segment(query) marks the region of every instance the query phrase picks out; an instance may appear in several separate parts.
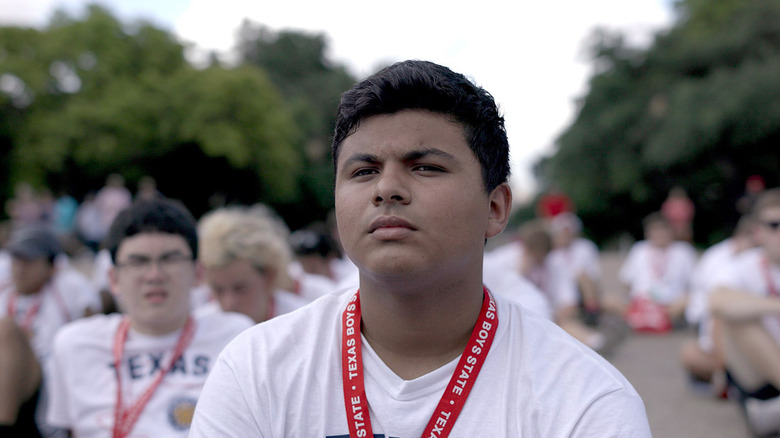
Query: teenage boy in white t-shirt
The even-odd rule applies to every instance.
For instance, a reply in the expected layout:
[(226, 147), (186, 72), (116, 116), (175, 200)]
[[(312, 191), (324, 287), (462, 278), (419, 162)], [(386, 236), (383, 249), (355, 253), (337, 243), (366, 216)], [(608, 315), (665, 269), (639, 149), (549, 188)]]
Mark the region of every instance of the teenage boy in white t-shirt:
[(482, 277), (484, 242), (504, 230), (510, 210), (508, 145), (502, 119), (490, 94), (443, 66), (423, 61), (405, 61), (390, 66), (356, 85), (342, 96), (334, 137), (335, 207), (343, 249), (360, 270), (359, 290), (324, 296), (308, 306), (259, 325), (241, 335), (225, 349), (204, 388), (191, 429), (191, 437), (358, 437), (381, 436), (407, 438), (423, 436), (492, 437), (651, 436), (642, 401), (632, 387), (610, 364), (548, 320), (484, 289)]
[(68, 322), (96, 312), (100, 307), (97, 293), (86, 277), (70, 266), (56, 234), (47, 227), (35, 225), (18, 229), (11, 235), (5, 250), (10, 258), (10, 271), (7, 279), (0, 280), (0, 436), (26, 436), (35, 437), (40, 432), (46, 434), (48, 429), (42, 417), (45, 409), (46, 395), (45, 380), (42, 372), (47, 366), (55, 334), (59, 328)]
[(204, 267), (204, 278), (210, 289), (213, 300), (195, 311), (219, 310), (243, 313), (259, 323), (296, 309), (308, 303), (306, 299), (282, 288), (291, 283), (288, 273), (289, 264), (292, 257), (289, 246), (273, 219), (264, 214), (242, 207), (228, 207), (215, 210), (204, 216), (199, 223), (199, 236), (201, 240), (200, 260)]
[[(694, 247), (689, 243), (675, 240), (672, 227), (662, 215), (658, 212), (649, 214), (643, 221), (645, 239), (633, 244), (620, 269), (619, 280), (628, 288), (631, 301), (627, 315), (629, 325), (640, 330), (668, 331), (676, 324), (684, 321), (684, 313), (687, 306), (691, 274), (699, 256)], [(663, 321), (655, 320), (663, 317)]]
[(582, 222), (575, 214), (568, 212), (563, 212), (550, 219), (549, 228), (553, 241), (553, 248), (548, 257), (552, 264), (563, 267), (567, 283), (575, 285), (577, 303), (581, 306), (589, 320), (595, 321), (601, 309), (599, 285), (601, 277), (601, 273), (599, 249), (594, 242), (582, 237)]
[(759, 436), (780, 432), (780, 338), (780, 189), (772, 189), (765, 192), (757, 199), (753, 212), (756, 227), (754, 236), (759, 247), (744, 252), (735, 261), (730, 269), (726, 269), (716, 281), (717, 285), (709, 300), (711, 313), (721, 324), (720, 339), (730, 380), (738, 392), (740, 401), (744, 407), (750, 427)]
[(724, 395), (725, 378), (722, 349), (716, 342), (715, 334), (719, 329), (711, 316), (708, 301), (718, 278), (723, 271), (729, 270), (744, 251), (755, 247), (754, 224), (751, 216), (744, 216), (739, 221), (730, 237), (710, 247), (702, 253), (692, 274), (690, 298), (687, 305), (685, 314), (687, 322), (698, 329), (698, 338), (684, 343), (681, 349), (681, 362), (689, 373), (694, 384), (701, 382), (709, 383), (714, 395), (720, 397)]
[(236, 335), (254, 323), (245, 315), (217, 312), (200, 316), (190, 314), (190, 291), (201, 280), (202, 268), (197, 261), (198, 243), (195, 220), (181, 203), (164, 199), (143, 200), (122, 211), (113, 222), (105, 243), (111, 254), (113, 265), (109, 272), (110, 289), (120, 301), (124, 314), (97, 315), (74, 322), (62, 328), (55, 338), (53, 356), (47, 376), (51, 385), (51, 397), (47, 418), (50, 423), (66, 429), (79, 438), (144, 436), (186, 437), (194, 408), (202, 386), (220, 351)]

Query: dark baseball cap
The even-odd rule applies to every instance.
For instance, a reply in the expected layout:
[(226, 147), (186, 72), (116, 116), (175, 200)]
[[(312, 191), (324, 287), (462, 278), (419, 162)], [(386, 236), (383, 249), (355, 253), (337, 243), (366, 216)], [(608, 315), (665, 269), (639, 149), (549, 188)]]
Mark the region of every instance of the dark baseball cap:
[(6, 250), (14, 257), (30, 260), (41, 258), (53, 258), (61, 252), (61, 247), (58, 236), (46, 226), (28, 226), (15, 230), (11, 235), (6, 246)]

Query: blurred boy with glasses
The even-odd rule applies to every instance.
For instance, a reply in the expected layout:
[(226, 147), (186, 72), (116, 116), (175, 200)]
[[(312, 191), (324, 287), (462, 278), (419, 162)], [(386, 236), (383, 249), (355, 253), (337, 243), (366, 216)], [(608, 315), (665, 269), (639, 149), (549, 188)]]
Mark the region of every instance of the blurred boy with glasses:
[(50, 376), (52, 397), (48, 412), (49, 423), (68, 429), (75, 437), (104, 437), (149, 436), (186, 437), (194, 408), (204, 381), (221, 349), (236, 335), (254, 323), (246, 316), (233, 313), (216, 313), (195, 316), (190, 313), (190, 292), (201, 280), (202, 268), (197, 261), (198, 243), (195, 220), (183, 206), (171, 200), (157, 199), (137, 203), (120, 213), (111, 226), (106, 244), (114, 263), (109, 273), (110, 288), (120, 302), (124, 314), (97, 315), (64, 327), (56, 336)]

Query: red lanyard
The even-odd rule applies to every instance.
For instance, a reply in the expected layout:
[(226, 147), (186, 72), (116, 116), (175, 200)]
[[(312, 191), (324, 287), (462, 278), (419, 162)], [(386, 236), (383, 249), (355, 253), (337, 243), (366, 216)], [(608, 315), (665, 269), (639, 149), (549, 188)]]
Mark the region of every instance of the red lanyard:
[[(24, 315), (20, 324), (20, 326), (24, 332), (29, 333), (36, 317), (39, 312), (43, 302), (45, 290), (42, 290), (34, 295), (36, 295), (35, 299), (30, 307)], [(69, 322), (71, 319), (64, 302), (56, 289), (52, 289), (51, 293), (62, 313), (65, 322)], [(10, 292), (7, 303), (7, 313), (10, 318), (15, 319), (16, 313), (16, 302), (18, 298), (18, 294), (15, 292)]]
[[(471, 336), (445, 391), (423, 433), (422, 437), (447, 437), (454, 425), (464, 405), (484, 362), (493, 341), (498, 325), (498, 318), (495, 301), (485, 287), (481, 312)], [(342, 369), (344, 398), (348, 425), (351, 438), (366, 437), (373, 437), (364, 382), (361, 346), (360, 324), (361, 318), (359, 290), (351, 299), (343, 313), (342, 338)]]
[(174, 348), (172, 356), (166, 366), (159, 371), (150, 385), (133, 404), (126, 409), (122, 407), (121, 361), (127, 336), (130, 326), (130, 318), (123, 318), (116, 333), (113, 349), (114, 360), (117, 382), (117, 393), (115, 411), (115, 419), (113, 431), (113, 438), (122, 438), (127, 437), (133, 428), (143, 410), (162, 381), (165, 376), (191, 342), (195, 332), (195, 327), (193, 319), (189, 317)]
[(765, 256), (762, 260), (762, 266), (769, 293), (769, 296), (777, 297), (780, 296), (780, 292), (778, 291), (777, 287), (774, 282), (771, 274), (770, 267), (768, 259)]

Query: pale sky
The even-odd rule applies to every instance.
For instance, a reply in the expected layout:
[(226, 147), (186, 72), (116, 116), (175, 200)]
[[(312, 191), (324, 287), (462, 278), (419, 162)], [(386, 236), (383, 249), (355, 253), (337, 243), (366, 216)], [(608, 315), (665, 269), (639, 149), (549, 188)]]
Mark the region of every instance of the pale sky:
[[(193, 43), (197, 48), (190, 54), (193, 60), (198, 59), (198, 48), (219, 51), (227, 60), (235, 39), (235, 32), (245, 17), (276, 30), (287, 29), (324, 34), (329, 44), (330, 59), (344, 64), (358, 79), (373, 72), (378, 65), (405, 59), (424, 59), (439, 63), (468, 76), (493, 95), (504, 114), (511, 148), (513, 177), (511, 182), (517, 200), (522, 201), (536, 189), (529, 169), (537, 159), (552, 152), (555, 139), (575, 117), (575, 100), (586, 93), (590, 67), (584, 54), (584, 45), (595, 26), (621, 30), (636, 44), (648, 43), (654, 32), (671, 25), (672, 13), (668, 0), (556, 0), (529, 2), (510, 2), (505, 0), (451, 1), (398, 0), (383, 3), (352, 0), (318, 0), (281, 1), (233, 0), (99, 0), (124, 21), (145, 18), (176, 33), (183, 42)], [(39, 26), (45, 24), (56, 7), (64, 7), (72, 13), (80, 14), (89, 2), (82, 0), (0, 0), (0, 24)]]

